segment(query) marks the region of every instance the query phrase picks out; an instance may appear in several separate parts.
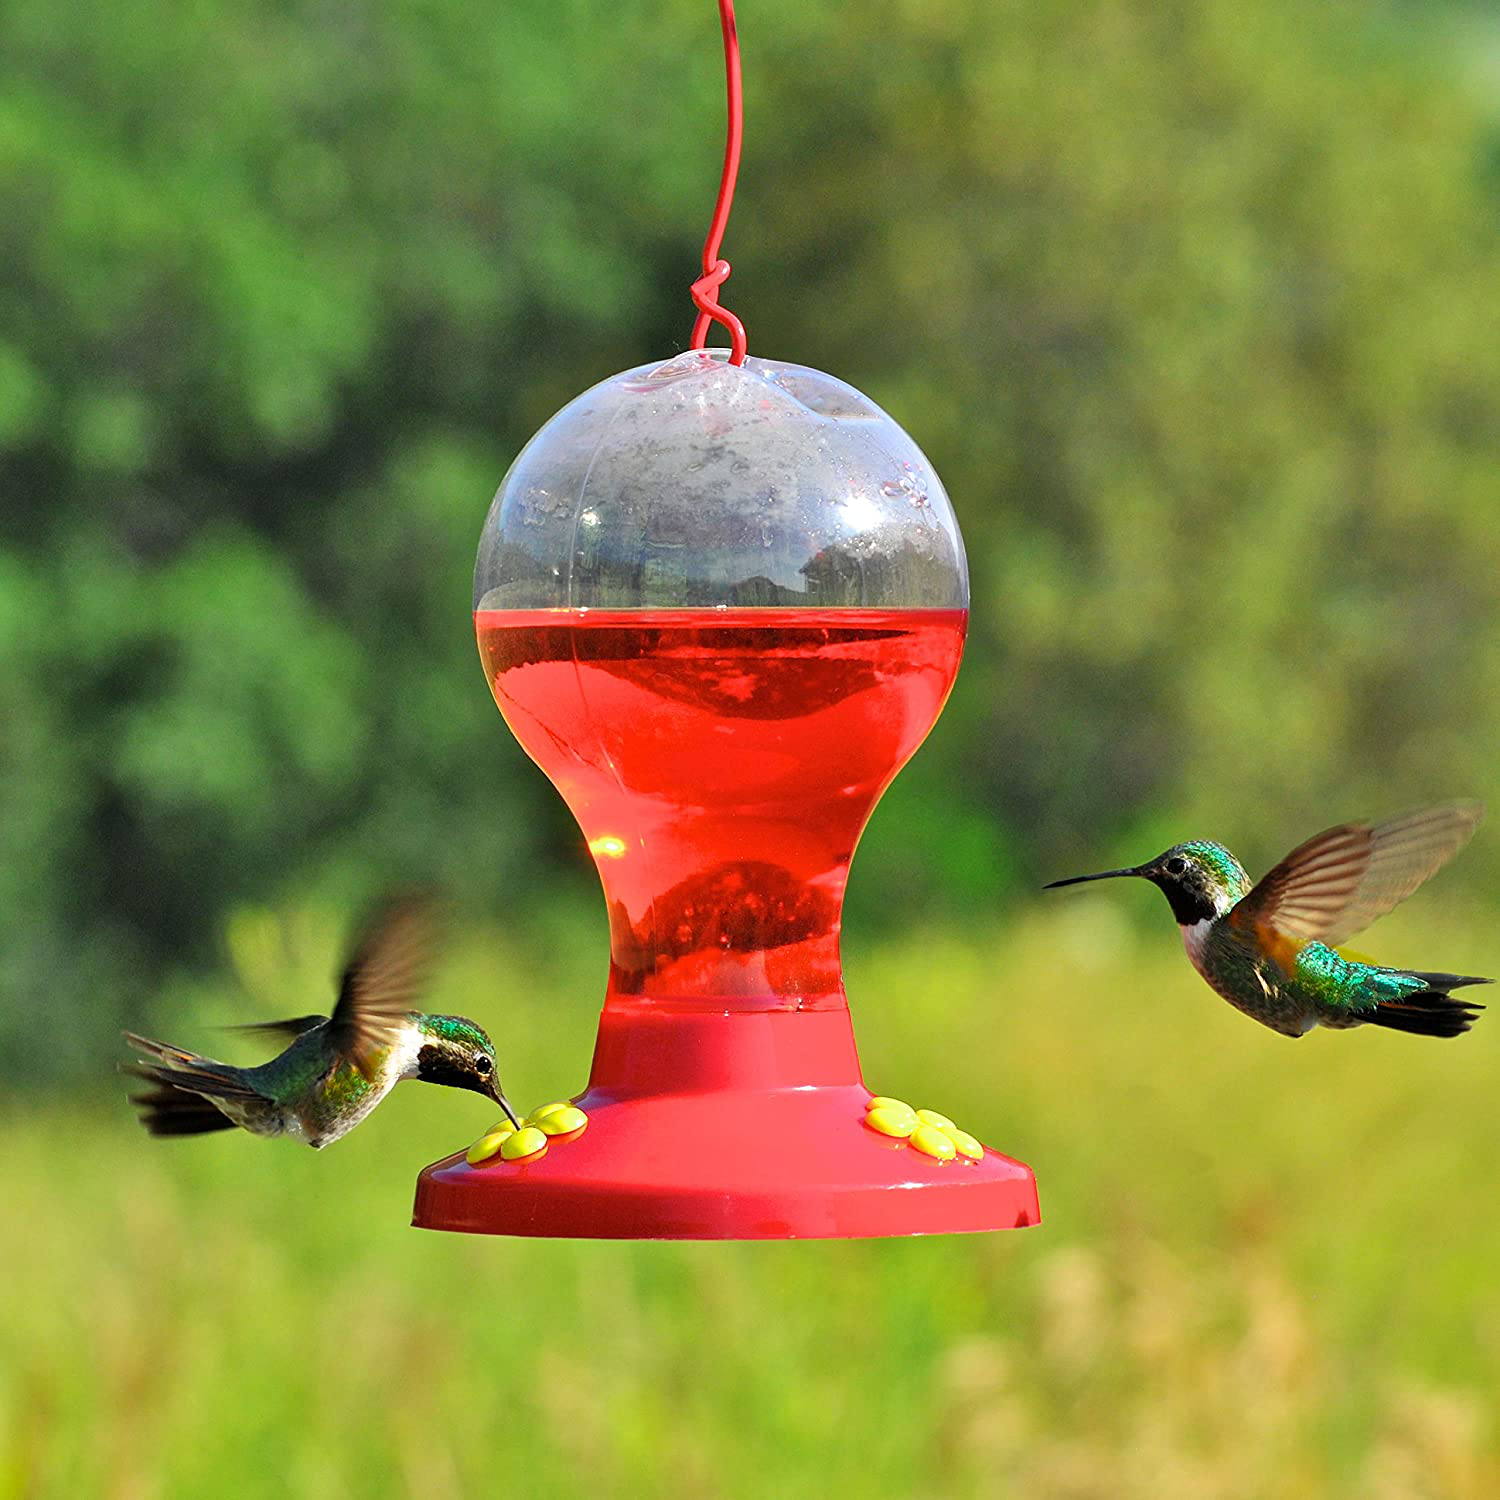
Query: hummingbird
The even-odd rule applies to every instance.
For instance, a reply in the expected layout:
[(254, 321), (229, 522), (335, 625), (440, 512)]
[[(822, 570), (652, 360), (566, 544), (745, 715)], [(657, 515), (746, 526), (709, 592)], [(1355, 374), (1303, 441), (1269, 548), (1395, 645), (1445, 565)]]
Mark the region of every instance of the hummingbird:
[(362, 930), (344, 970), (331, 1016), (313, 1015), (237, 1028), (289, 1040), (284, 1052), (259, 1067), (240, 1068), (128, 1032), (125, 1040), (152, 1061), (121, 1069), (152, 1084), (150, 1090), (131, 1096), (146, 1130), (156, 1136), (192, 1135), (237, 1127), (262, 1136), (287, 1136), (318, 1149), (348, 1133), (404, 1078), (478, 1092), (497, 1103), (514, 1124), (520, 1123), (500, 1087), (493, 1045), (484, 1030), (467, 1017), (427, 1014), (414, 1008), (426, 974), (431, 944), (430, 908), (422, 900), (406, 897), (388, 900)]
[(1255, 885), (1227, 847), (1209, 840), (1176, 844), (1143, 865), (1050, 882), (1048, 889), (1094, 880), (1130, 876), (1148, 879), (1166, 894), (1192, 965), (1214, 990), (1236, 1008), (1284, 1036), (1299, 1037), (1319, 1025), (1338, 1030), (1368, 1024), (1414, 1034), (1449, 1037), (1468, 1031), (1482, 1005), (1450, 995), (1453, 989), (1492, 982), (1482, 977), (1377, 966), (1333, 947), (1401, 903), (1467, 844), (1483, 812), (1478, 802), (1456, 802), (1420, 810), (1376, 824), (1360, 822), (1335, 825), (1300, 844)]

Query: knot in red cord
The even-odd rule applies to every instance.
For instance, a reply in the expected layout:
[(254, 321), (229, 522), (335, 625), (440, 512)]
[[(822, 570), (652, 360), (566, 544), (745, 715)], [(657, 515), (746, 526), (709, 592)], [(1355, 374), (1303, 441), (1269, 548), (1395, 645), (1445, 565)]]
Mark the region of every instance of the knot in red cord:
[(746, 357), (747, 339), (742, 321), (732, 312), (718, 303), (718, 289), (729, 276), (731, 268), (727, 260), (719, 259), (690, 287), (692, 299), (700, 314), (695, 322), (690, 348), (704, 349), (711, 322), (718, 322), (729, 333), (731, 341), (730, 364), (741, 365)]

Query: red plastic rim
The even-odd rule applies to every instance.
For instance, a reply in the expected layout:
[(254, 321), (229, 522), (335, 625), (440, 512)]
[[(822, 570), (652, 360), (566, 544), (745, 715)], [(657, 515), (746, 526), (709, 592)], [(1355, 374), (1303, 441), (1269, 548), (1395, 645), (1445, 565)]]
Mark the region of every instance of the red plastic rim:
[(611, 1001), (602, 1018), (590, 1087), (577, 1101), (591, 1119), (582, 1136), (550, 1148), (540, 1160), (467, 1165), (461, 1153), (428, 1167), (419, 1178), (413, 1220), (420, 1227), (476, 1233), (596, 1238), (775, 1239), (971, 1232), (1021, 1227), (1039, 1222), (1035, 1180), (1028, 1166), (987, 1148), (983, 1160), (940, 1162), (864, 1126), (869, 1091), (861, 1081), (848, 1008), (744, 1013), (678, 1012)]

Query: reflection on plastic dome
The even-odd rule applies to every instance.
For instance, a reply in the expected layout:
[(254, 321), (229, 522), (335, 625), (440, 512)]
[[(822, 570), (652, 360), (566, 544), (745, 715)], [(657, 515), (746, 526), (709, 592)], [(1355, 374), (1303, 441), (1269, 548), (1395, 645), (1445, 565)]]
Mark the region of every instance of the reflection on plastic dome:
[(475, 580), (475, 608), (860, 606), (963, 607), (968, 600), (962, 543), (942, 484), (911, 438), (870, 400), (840, 380), (804, 367), (753, 358), (736, 368), (708, 350), (615, 376), (583, 394), (549, 421), (520, 455), (500, 487), (487, 520)]

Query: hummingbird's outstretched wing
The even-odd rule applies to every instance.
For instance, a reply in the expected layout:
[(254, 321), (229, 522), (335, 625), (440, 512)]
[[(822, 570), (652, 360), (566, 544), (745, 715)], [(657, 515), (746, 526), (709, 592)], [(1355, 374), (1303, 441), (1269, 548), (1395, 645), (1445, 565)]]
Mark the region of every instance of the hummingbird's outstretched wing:
[(1285, 857), (1230, 912), (1228, 922), (1242, 929), (1270, 928), (1289, 937), (1335, 944), (1359, 931), (1408, 897), (1467, 844), (1483, 813), (1482, 803), (1470, 801), (1445, 804), (1409, 813), (1376, 825), (1361, 823), (1338, 825), (1312, 837)]
[(219, 1028), (224, 1031), (265, 1036), (287, 1043), (295, 1040), (306, 1032), (326, 1023), (330, 1017), (320, 1014), (311, 1014), (280, 1021), (238, 1024)]
[(351, 1059), (367, 1079), (373, 1078), (379, 1052), (389, 1046), (414, 1009), (429, 970), (433, 943), (434, 912), (430, 900), (410, 895), (389, 900), (365, 927), (343, 974), (338, 1000), (330, 1020), (330, 1036), (340, 1050)]

